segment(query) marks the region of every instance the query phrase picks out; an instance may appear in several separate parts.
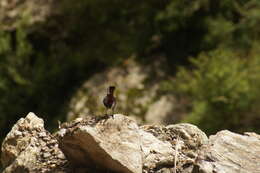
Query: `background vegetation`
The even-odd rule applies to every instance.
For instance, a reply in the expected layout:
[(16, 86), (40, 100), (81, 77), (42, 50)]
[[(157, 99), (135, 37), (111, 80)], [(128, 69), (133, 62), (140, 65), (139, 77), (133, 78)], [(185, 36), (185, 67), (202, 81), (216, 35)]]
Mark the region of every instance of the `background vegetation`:
[(59, 13), (45, 21), (34, 26), (26, 25), (26, 17), (15, 30), (0, 30), (0, 138), (4, 137), (14, 123), (22, 116), (32, 111), (41, 116), (47, 121), (46, 126), (50, 129), (57, 126), (57, 119), (65, 119), (65, 115), (68, 101), (75, 89), (92, 75), (114, 65), (119, 65), (125, 59), (134, 54), (138, 61), (145, 64), (157, 60), (154, 55), (162, 55), (166, 57), (168, 66), (166, 70), (169, 78), (162, 86), (162, 90), (189, 101), (187, 105), (188, 115), (183, 121), (193, 123), (197, 125), (209, 134), (221, 129), (228, 129), (239, 132), (253, 130), (260, 133), (260, 30), (260, 1), (256, 0), (197, 0), (193, 1), (185, 0), (176, 0), (170, 1), (162, 0), (138, 1), (98, 0), (80, 0), (76, 2), (65, 0), (59, 7)]

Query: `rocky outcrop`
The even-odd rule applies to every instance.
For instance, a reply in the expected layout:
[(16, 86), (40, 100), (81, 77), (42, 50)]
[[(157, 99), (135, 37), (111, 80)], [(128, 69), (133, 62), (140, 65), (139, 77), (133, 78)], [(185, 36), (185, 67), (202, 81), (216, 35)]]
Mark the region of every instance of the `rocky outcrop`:
[(190, 124), (180, 124), (164, 126), (147, 125), (143, 126), (138, 126), (135, 120), (129, 117), (119, 114), (112, 116), (105, 116), (89, 117), (85, 119), (80, 118), (68, 123), (63, 123), (55, 134), (51, 134), (45, 130), (43, 120), (30, 112), (25, 118), (21, 118), (14, 126), (3, 142), (1, 160), (5, 173), (32, 172), (51, 172), (68, 173), (75, 172), (98, 173), (102, 172), (113, 173), (179, 173), (235, 173), (239, 172), (246, 173), (256, 173), (260, 172), (260, 135), (253, 133), (246, 133), (242, 135), (225, 130), (209, 137), (195, 126)]

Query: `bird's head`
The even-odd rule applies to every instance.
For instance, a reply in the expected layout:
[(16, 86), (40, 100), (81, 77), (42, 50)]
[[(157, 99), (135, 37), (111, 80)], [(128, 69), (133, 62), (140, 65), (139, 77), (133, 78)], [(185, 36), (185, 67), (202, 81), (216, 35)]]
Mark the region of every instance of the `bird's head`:
[(108, 90), (108, 94), (112, 94), (113, 95), (115, 88), (115, 86), (109, 86)]

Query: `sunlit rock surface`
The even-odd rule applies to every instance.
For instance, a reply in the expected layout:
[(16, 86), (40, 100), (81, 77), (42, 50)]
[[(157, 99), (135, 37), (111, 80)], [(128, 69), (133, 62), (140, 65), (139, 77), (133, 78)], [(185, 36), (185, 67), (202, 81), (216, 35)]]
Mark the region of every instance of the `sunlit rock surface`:
[(113, 117), (107, 117), (101, 120), (95, 119), (82, 120), (78, 119), (72, 123), (70, 123), (61, 128), (57, 135), (59, 140), (61, 149), (63, 150), (69, 161), (74, 162), (74, 164), (79, 164), (87, 166), (92, 168), (92, 170), (103, 172), (107, 170), (111, 170), (116, 172), (133, 173), (142, 173), (142, 163), (141, 140), (139, 133), (139, 129), (136, 123), (132, 120), (125, 116), (117, 114)]
[(219, 132), (215, 135), (210, 136), (209, 140), (209, 144), (205, 146), (198, 158), (196, 163), (197, 165), (197, 169), (201, 172), (210, 173), (214, 172), (221, 173), (219, 172), (232, 173), (239, 173), (237, 172), (246, 173), (260, 173), (260, 135), (253, 133), (245, 133), (245, 135), (241, 135), (225, 130)]

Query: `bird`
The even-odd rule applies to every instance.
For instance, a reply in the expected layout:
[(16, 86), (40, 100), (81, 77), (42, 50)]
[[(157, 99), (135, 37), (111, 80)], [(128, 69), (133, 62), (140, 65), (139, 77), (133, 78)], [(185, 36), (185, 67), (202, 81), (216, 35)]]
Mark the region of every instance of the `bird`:
[(115, 86), (109, 86), (107, 90), (107, 94), (104, 98), (103, 101), (104, 106), (107, 108), (106, 113), (107, 115), (107, 111), (110, 109), (112, 109), (112, 115), (114, 115), (114, 111), (116, 104), (116, 98), (114, 96)]

